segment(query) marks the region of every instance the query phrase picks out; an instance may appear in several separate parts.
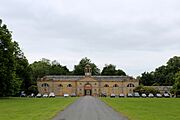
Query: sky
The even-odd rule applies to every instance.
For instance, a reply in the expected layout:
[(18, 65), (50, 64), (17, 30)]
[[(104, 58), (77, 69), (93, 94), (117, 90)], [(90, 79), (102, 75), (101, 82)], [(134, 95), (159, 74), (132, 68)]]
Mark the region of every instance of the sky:
[(43, 57), (52, 60), (57, 60), (60, 64), (65, 65), (71, 70), (73, 70), (74, 65), (78, 64), (82, 58), (87, 57), (101, 69), (107, 64), (112, 64), (116, 65), (116, 68), (124, 70), (129, 75), (135, 77), (146, 71), (149, 72), (162, 65), (165, 65), (168, 60), (174, 56), (180, 56), (180, 1), (178, 0), (0, 0), (0, 19), (2, 19), (4, 24), (7, 24), (13, 35), (13, 40), (17, 41), (25, 55), (30, 63), (41, 60)]

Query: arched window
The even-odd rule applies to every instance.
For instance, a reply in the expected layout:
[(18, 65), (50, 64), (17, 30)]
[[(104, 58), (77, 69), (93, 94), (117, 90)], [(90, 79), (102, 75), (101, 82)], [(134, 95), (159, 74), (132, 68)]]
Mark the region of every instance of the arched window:
[(131, 83), (126, 86), (128, 87), (135, 87), (134, 84)]
[(67, 87), (72, 87), (72, 85), (70, 84), (68, 84)]
[(118, 85), (116, 84), (114, 84), (113, 87), (118, 87)]
[(61, 85), (60, 83), (59, 87), (63, 87), (62, 83)]
[(46, 83), (44, 83), (40, 86), (44, 87), (48, 87), (50, 86)]
[(107, 84), (105, 84), (104, 87), (109, 87), (109, 85)]

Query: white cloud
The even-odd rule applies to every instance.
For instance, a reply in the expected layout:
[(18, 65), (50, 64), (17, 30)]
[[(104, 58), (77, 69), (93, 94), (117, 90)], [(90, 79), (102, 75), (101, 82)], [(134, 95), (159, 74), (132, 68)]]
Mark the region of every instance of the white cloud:
[(180, 53), (180, 21), (180, 9), (179, 7), (180, 1), (176, 0), (153, 0), (149, 1), (139, 0), (97, 0), (52, 0), (37, 0), (39, 1), (31, 0), (7, 0), (5, 1), (1, 1), (0, 8), (0, 14), (3, 20), (13, 32), (13, 38), (18, 41), (30, 62), (41, 59), (43, 57), (53, 60), (54, 59), (58, 60), (65, 65), (72, 69), (74, 64), (77, 64), (82, 57), (88, 57), (101, 68), (107, 63), (111, 63), (117, 65), (117, 67), (125, 70), (128, 74), (136, 76), (145, 71), (153, 70), (155, 68), (163, 64), (171, 57)]

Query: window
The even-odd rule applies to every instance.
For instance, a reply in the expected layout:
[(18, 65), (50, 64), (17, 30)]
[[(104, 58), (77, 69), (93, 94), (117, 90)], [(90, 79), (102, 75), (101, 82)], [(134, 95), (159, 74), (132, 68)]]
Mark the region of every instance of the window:
[(131, 83), (126, 86), (128, 87), (135, 87), (134, 84)]
[(118, 85), (116, 84), (114, 84), (113, 87), (118, 87)]
[(109, 87), (109, 85), (107, 84), (105, 84), (104, 87)]
[(81, 85), (82, 85), (82, 83), (78, 83)]
[(60, 83), (59, 87), (63, 87), (62, 83), (61, 85)]
[(72, 87), (72, 85), (70, 84), (68, 84), (67, 87)]
[(43, 82), (42, 87), (48, 87), (50, 86), (46, 83), (44, 83)]
[(97, 85), (97, 83), (94, 83), (94, 85)]

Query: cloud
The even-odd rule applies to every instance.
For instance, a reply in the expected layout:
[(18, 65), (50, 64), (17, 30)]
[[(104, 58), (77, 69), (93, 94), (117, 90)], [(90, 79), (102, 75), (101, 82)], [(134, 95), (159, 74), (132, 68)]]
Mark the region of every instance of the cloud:
[(135, 76), (146, 70), (151, 70), (160, 65), (165, 63), (168, 59), (174, 55), (179, 55), (180, 47), (180, 21), (180, 9), (179, 7), (180, 1), (176, 0), (153, 0), (149, 1), (139, 0), (128, 0), (124, 1), (114, 0), (75, 0), (37, 0), (39, 1), (31, 0), (7, 0), (5, 1), (1, 1), (0, 8), (0, 14), (3, 20), (13, 32), (13, 37), (20, 45), (31, 63), (35, 60), (38, 60), (43, 57), (51, 59), (57, 59), (72, 69), (74, 64), (77, 64), (81, 58), (86, 56), (90, 58), (102, 68), (107, 63), (111, 63), (123, 68), (130, 74)]

